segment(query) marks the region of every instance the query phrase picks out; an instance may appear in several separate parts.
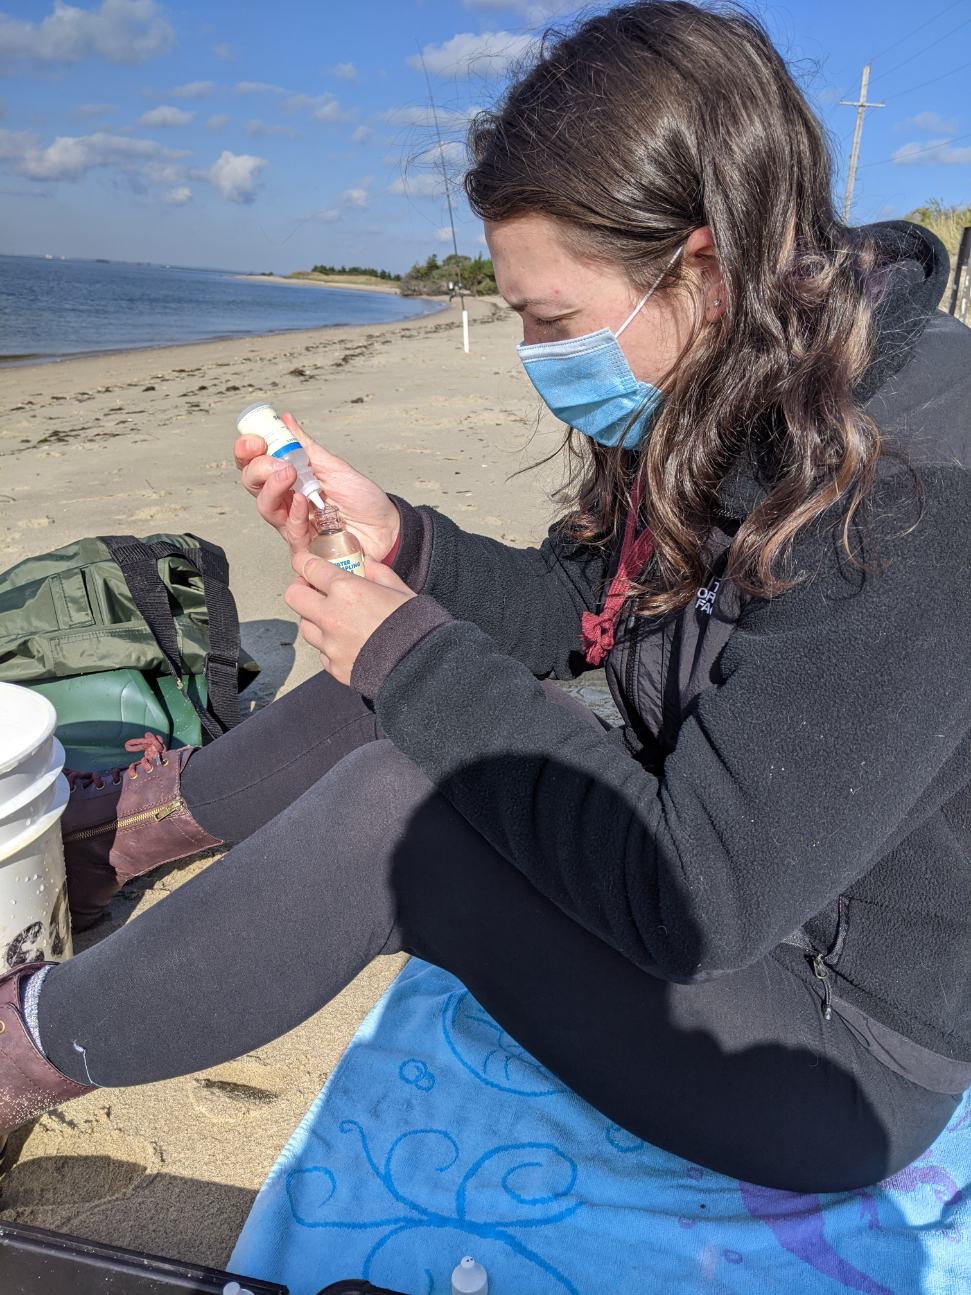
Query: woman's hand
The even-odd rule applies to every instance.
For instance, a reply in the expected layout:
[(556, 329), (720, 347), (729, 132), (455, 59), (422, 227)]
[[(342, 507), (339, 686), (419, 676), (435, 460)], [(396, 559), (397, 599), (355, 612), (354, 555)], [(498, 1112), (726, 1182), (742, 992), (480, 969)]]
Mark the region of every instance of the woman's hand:
[(300, 618), (300, 635), (320, 653), (322, 666), (340, 682), (349, 685), (354, 664), (365, 642), (390, 615), (415, 595), (390, 568), (374, 561), (366, 562), (366, 578), (343, 571), (325, 559), (299, 551), (293, 554), (292, 564), (299, 577), (289, 585), (284, 595), (286, 603)]
[[(378, 562), (393, 548), (401, 522), (397, 509), (386, 493), (368, 478), (309, 438), (292, 415), (284, 413), (282, 420), (306, 450), (312, 469), (320, 482), (323, 494), (337, 506), (349, 528), (359, 539), (367, 557)], [(258, 511), (280, 534), (295, 552), (305, 550), (311, 537), (308, 525), (308, 507), (304, 496), (291, 490), (297, 477), (293, 467), (269, 456), (264, 439), (253, 435), (239, 436), (234, 445), (234, 457), (244, 488), (256, 498)]]

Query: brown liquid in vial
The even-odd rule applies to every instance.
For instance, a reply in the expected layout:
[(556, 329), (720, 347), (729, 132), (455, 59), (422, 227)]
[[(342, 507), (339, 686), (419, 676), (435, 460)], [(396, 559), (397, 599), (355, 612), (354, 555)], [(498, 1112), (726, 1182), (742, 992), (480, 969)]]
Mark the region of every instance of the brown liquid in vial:
[(331, 505), (323, 510), (311, 506), (310, 515), (311, 526), (316, 532), (308, 546), (310, 552), (353, 574), (364, 576), (365, 556), (360, 542), (353, 533), (345, 529), (338, 510)]

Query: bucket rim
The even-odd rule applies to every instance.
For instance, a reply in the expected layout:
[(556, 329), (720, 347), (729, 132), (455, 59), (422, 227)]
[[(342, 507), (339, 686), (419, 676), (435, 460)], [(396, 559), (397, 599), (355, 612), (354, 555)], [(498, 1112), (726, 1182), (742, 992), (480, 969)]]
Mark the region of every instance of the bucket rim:
[(36, 712), (43, 715), (43, 722), (41, 730), (37, 732), (28, 732), (28, 737), (15, 751), (0, 754), (0, 774), (8, 773), (50, 738), (56, 728), (57, 720), (55, 708), (47, 698), (36, 692), (21, 685), (0, 681), (0, 708), (4, 708), (4, 703), (25, 708), (35, 708)]
[(6, 864), (10, 857), (18, 853), (58, 823), (68, 802), (70, 791), (67, 779), (59, 774), (54, 801), (49, 810), (21, 833), (0, 846), (0, 866)]
[(65, 751), (59, 740), (54, 736), (52, 747), (51, 756), (44, 770), (22, 791), (8, 801), (0, 800), (0, 822), (15, 813), (47, 788), (63, 770), (65, 759)]

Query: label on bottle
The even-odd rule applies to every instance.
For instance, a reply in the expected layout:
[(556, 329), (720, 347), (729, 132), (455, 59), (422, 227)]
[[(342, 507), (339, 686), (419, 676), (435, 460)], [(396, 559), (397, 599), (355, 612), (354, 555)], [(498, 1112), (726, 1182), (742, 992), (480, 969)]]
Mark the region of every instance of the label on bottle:
[(363, 577), (365, 576), (365, 560), (362, 554), (352, 554), (328, 559), (332, 564), (345, 571)]

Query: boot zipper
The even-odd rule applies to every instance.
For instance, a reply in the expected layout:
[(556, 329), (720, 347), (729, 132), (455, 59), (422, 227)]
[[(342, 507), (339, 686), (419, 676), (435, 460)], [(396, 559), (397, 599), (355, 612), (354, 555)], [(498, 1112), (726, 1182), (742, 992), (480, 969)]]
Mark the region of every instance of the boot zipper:
[(62, 840), (66, 843), (84, 840), (109, 832), (115, 831), (148, 821), (161, 821), (185, 806), (180, 797), (154, 809), (121, 817), (92, 828), (75, 831), (64, 835)]
[(818, 953), (811, 957), (811, 963), (814, 975), (821, 982), (824, 996), (823, 1001), (823, 1016), (826, 1021), (830, 1020), (832, 1015), (831, 1006), (832, 995), (830, 978), (822, 954)]

